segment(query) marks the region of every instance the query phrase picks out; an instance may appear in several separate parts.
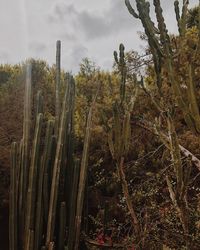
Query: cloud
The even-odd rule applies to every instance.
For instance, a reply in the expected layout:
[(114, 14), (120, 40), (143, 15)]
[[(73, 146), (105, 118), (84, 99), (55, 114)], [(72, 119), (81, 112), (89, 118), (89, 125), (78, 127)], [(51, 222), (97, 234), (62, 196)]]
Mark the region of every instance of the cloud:
[(138, 29), (136, 28), (140, 27), (140, 22), (136, 19), (131, 16), (128, 11), (124, 3), (124, 1), (117, 0), (111, 2), (111, 6), (109, 10), (105, 14), (110, 17), (111, 21), (111, 26), (120, 31), (121, 30), (128, 30), (131, 28)]
[[(125, 45), (127, 51), (131, 49), (139, 50), (143, 43), (138, 36), (137, 31), (144, 31), (139, 19), (135, 19), (129, 14), (123, 0), (103, 0), (99, 1), (89, 0), (37, 0), (33, 1), (29, 0), (12, 1), (10, 0), (6, 1), (0, 0), (1, 4), (0, 13), (0, 26), (1, 30), (0, 49), (0, 62), (16, 63), (25, 60), (26, 56), (37, 57), (41, 57), (51, 64), (55, 62), (55, 43), (59, 38), (62, 42), (62, 52), (63, 68), (70, 68), (76, 72), (82, 58), (87, 56), (105, 69), (111, 68), (113, 57), (113, 50), (116, 50), (121, 42)], [(176, 23), (173, 4), (174, 1), (161, 0), (161, 2), (166, 20), (167, 26), (171, 32), (176, 32)], [(190, 6), (197, 4), (199, 0), (190, 0)], [(155, 18), (153, 7), (153, 0), (150, 0), (152, 12), (152, 16)], [(130, 0), (134, 7), (135, 0)]]
[(93, 14), (86, 11), (79, 13), (77, 20), (77, 24), (76, 24), (79, 29), (83, 31), (85, 36), (89, 39), (93, 39), (107, 36), (110, 32), (110, 26), (109, 21), (106, 21), (106, 18), (102, 16), (96, 16)]
[(76, 17), (78, 14), (73, 4), (67, 4), (64, 2), (57, 2), (53, 7), (49, 15), (48, 16), (48, 20), (53, 23), (56, 23), (65, 21), (70, 18)]
[(88, 39), (94, 39), (103, 38), (107, 39), (109, 37), (118, 33), (123, 30), (123, 31), (127, 31), (131, 28), (137, 29), (138, 28), (137, 23), (130, 19), (125, 6), (123, 2), (119, 0), (116, 0), (111, 2), (112, 3), (110, 7), (106, 10), (100, 14), (95, 13), (87, 11), (79, 12), (79, 13), (76, 20), (76, 26), (80, 31), (84, 33), (85, 37)]
[[(75, 34), (76, 33), (83, 35), (85, 39), (90, 40), (102, 38), (106, 38), (123, 30), (127, 30), (131, 27), (137, 28), (133, 21), (129, 16), (127, 12), (126, 8), (123, 2), (119, 0), (116, 0), (111, 2), (112, 3), (109, 8), (104, 10), (100, 12), (89, 9), (90, 8), (81, 9), (76, 6), (72, 4), (68, 4), (64, 2), (58, 2), (52, 7), (51, 11), (48, 16), (48, 21), (54, 24), (60, 24), (65, 27), (68, 27), (70, 22), (69, 29), (73, 30)], [(76, 37), (72, 33), (70, 37)]]
[(88, 48), (82, 44), (75, 44), (67, 54), (67, 51), (63, 50), (63, 54), (64, 56), (63, 60), (64, 66), (65, 64), (68, 69), (68, 71), (72, 70), (72, 68), (74, 72), (78, 72), (79, 68), (79, 64), (80, 64), (83, 58), (88, 57)]
[(36, 53), (40, 53), (47, 49), (45, 44), (37, 42), (31, 42), (29, 46), (30, 50), (32, 50), (36, 52)]
[(69, 42), (73, 42), (77, 40), (77, 36), (75, 34), (67, 32), (68, 31), (65, 31), (61, 34), (60, 38), (61, 36), (61, 40), (67, 40)]
[(4, 50), (1, 50), (0, 53), (0, 60), (2, 64), (2, 60), (4, 62), (8, 62), (10, 58), (9, 52)]

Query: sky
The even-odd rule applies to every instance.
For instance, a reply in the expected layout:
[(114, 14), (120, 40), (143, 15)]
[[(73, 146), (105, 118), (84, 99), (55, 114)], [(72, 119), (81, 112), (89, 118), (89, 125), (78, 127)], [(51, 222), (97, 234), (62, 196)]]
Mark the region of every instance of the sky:
[[(51, 66), (55, 61), (55, 49), (57, 40), (61, 40), (62, 46), (62, 57), (61, 64), (63, 69), (67, 71), (77, 72), (82, 58), (86, 57), (95, 62), (95, 64), (105, 70), (111, 69), (113, 62), (113, 51), (118, 49), (120, 43), (124, 44), (127, 51), (133, 49), (141, 52), (145, 45), (141, 42), (138, 32), (144, 31), (138, 19), (134, 19), (128, 12), (123, 0), (0, 0), (0, 64), (8, 63), (12, 64), (21, 62), (28, 58), (42, 59), (47, 61)], [(175, 16), (173, 9), (173, 0), (161, 0), (162, 6), (168, 29), (172, 33), (177, 32)], [(198, 4), (199, 0), (190, 0), (190, 7)], [(134, 0), (130, 0), (134, 7)]]

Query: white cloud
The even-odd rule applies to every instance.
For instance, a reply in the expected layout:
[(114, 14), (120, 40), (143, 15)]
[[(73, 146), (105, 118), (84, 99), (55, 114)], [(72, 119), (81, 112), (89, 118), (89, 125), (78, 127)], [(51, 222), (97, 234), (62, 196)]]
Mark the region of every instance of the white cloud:
[[(23, 61), (27, 57), (41, 58), (48, 61), (51, 64), (55, 62), (55, 44), (58, 39), (62, 41), (62, 64), (63, 68), (76, 72), (82, 57), (88, 56), (98, 64), (106, 69), (112, 67), (113, 55), (113, 50), (118, 49), (119, 43), (123, 42), (127, 50), (132, 49), (138, 50), (142, 44), (138, 36), (137, 31), (143, 31), (140, 21), (135, 19), (128, 13), (123, 0), (64, 0), (0, 0), (0, 28), (1, 32), (0, 47), (0, 63), (17, 63)], [(176, 31), (176, 23), (173, 8), (173, 0), (161, 0), (168, 28), (171, 33)], [(191, 6), (198, 4), (198, 0), (191, 0)], [(134, 4), (134, 0), (130, 1)]]

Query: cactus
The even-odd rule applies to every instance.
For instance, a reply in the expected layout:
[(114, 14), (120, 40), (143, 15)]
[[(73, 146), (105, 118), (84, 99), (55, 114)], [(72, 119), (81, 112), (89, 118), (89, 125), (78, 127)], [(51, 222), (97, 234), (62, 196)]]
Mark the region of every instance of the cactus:
[[(68, 100), (70, 97), (70, 90), (69, 85), (66, 90), (64, 99), (63, 103), (62, 112), (60, 120), (60, 123), (58, 136), (54, 166), (52, 180), (50, 197), (49, 210), (48, 220), (47, 229), (46, 246), (48, 246), (53, 239), (55, 226), (56, 210), (57, 201), (58, 195), (59, 182), (63, 152), (65, 141), (65, 134), (67, 119), (67, 115), (69, 108), (68, 104)], [(70, 81), (74, 81), (72, 77)]]
[(196, 90), (194, 84), (194, 74), (195, 76), (194, 70), (192, 65), (191, 63), (188, 67), (188, 73), (189, 77), (188, 88), (187, 95), (188, 93), (188, 100), (190, 100), (190, 104), (189, 109), (192, 114), (193, 118), (196, 122), (196, 130), (199, 131), (200, 131), (200, 115), (198, 105), (196, 98), (196, 94), (195, 96)]
[(61, 85), (60, 80), (61, 64), (61, 41), (58, 40), (56, 44), (56, 92), (56, 96), (55, 101), (56, 99), (55, 108), (55, 117), (56, 123), (55, 127), (56, 135), (58, 135), (59, 120), (60, 114), (60, 83)]
[(36, 101), (36, 117), (41, 113), (43, 113), (43, 99), (42, 92), (40, 91), (37, 92)]
[(178, 27), (179, 33), (180, 35), (181, 33), (180, 18), (181, 18), (180, 15), (179, 2), (180, 1), (176, 0), (174, 2), (174, 6), (176, 17)]
[(80, 231), (81, 225), (81, 221), (83, 205), (84, 197), (84, 193), (86, 181), (87, 171), (87, 164), (89, 147), (91, 132), (92, 116), (92, 112), (93, 106), (92, 106), (89, 111), (87, 119), (86, 130), (82, 158), (80, 169), (80, 174), (78, 190), (77, 201), (76, 211), (75, 224), (75, 241), (74, 250), (78, 250), (79, 248)]
[(121, 75), (121, 79), (120, 92), (121, 102), (123, 102), (125, 100), (126, 80), (127, 71), (125, 59), (125, 53), (124, 55), (125, 48), (123, 44), (120, 44), (119, 49), (119, 57), (118, 59), (118, 55), (116, 51), (114, 51), (114, 57), (115, 61), (118, 66)]
[(25, 235), (25, 246), (27, 243), (30, 229), (34, 229), (35, 212), (35, 208), (37, 187), (36, 183), (37, 183), (38, 170), (40, 149), (40, 143), (41, 135), (42, 123), (43, 115), (39, 114), (37, 118), (37, 119), (34, 138), (33, 145), (31, 161), (29, 172), (29, 181), (27, 195), (27, 207), (26, 216)]
[[(118, 172), (122, 187), (123, 192), (126, 202), (128, 210), (130, 214), (132, 220), (132, 224), (134, 229), (136, 238), (136, 242), (141, 243), (141, 231), (140, 224), (133, 206), (131, 197), (129, 193), (128, 186), (123, 168), (124, 166), (125, 157), (126, 157), (129, 151), (129, 141), (131, 137), (130, 120), (130, 113), (132, 109), (129, 112), (128, 110), (124, 111), (123, 117), (122, 121), (120, 118), (120, 114), (119, 109), (115, 108), (113, 111), (114, 115), (114, 120), (113, 127), (112, 129), (108, 135), (108, 142), (112, 157), (115, 162)], [(131, 106), (132, 108), (133, 104), (133, 102)]]
[(16, 179), (17, 175), (17, 143), (14, 142), (12, 145), (11, 150), (11, 167), (10, 176), (11, 180), (10, 189), (10, 200), (9, 209), (10, 207), (9, 225), (10, 229), (9, 234), (10, 250), (15, 250), (17, 249), (18, 235), (17, 212), (18, 214), (17, 203), (17, 183)]
[(51, 166), (50, 162), (52, 155), (52, 151), (54, 150), (53, 145), (53, 135), (54, 125), (54, 121), (50, 120), (47, 123), (46, 133), (45, 138), (44, 152), (44, 156), (42, 160), (42, 165), (44, 169), (43, 183), (42, 190), (43, 199), (42, 199), (44, 211), (45, 225), (47, 224), (48, 216), (49, 197), (49, 190), (50, 184), (49, 186), (50, 181), (49, 181), (51, 176), (50, 171), (50, 166)]
[(30, 230), (29, 228), (28, 233), (27, 244), (26, 249), (33, 250), (34, 248), (34, 230)]
[[(54, 249), (67, 249), (67, 244), (73, 250), (75, 239), (75, 225), (76, 205), (78, 208), (78, 214), (81, 216), (84, 193), (80, 181), (79, 186), (79, 200), (82, 204), (77, 203), (78, 184), (80, 168), (79, 161), (74, 161), (74, 119), (75, 87), (75, 82), (73, 77), (69, 75), (61, 110), (54, 125), (54, 121), (50, 120), (46, 123), (43, 118), (43, 98), (41, 92), (38, 92), (36, 99), (36, 108), (33, 117), (30, 116), (32, 108), (31, 103), (31, 65), (27, 65), (27, 74), (24, 109), (23, 138), (19, 144), (13, 143), (11, 153), (12, 164), (11, 169), (10, 202), (10, 250), (25, 249), (23, 250)], [(91, 117), (90, 111), (86, 136), (82, 162), (82, 169), (87, 169), (87, 159), (90, 133)], [(59, 49), (60, 43), (57, 42), (58, 51), (57, 52), (57, 73), (60, 72), (60, 54)], [(34, 132), (34, 137), (31, 144), (30, 130)], [(46, 127), (46, 131), (43, 146), (43, 128)], [(65, 233), (68, 228), (70, 238), (67, 238)], [(55, 234), (55, 228), (59, 228), (59, 234)], [(86, 171), (80, 175), (84, 178)], [(35, 121), (34, 122), (31, 129), (31, 120)], [(60, 216), (58, 213), (57, 208), (60, 208)], [(57, 76), (59, 82), (60, 77)], [(57, 132), (55, 127), (57, 125)]]
[(73, 191), (71, 194), (70, 210), (69, 228), (68, 246), (68, 250), (73, 250), (74, 243), (75, 241), (74, 237), (75, 233), (75, 223), (76, 207), (76, 203), (78, 191), (78, 183), (80, 170), (80, 166), (79, 161), (76, 161), (75, 164), (73, 174), (73, 178), (72, 187), (71, 187)]
[(60, 206), (59, 227), (59, 232), (58, 247), (59, 250), (63, 250), (64, 248), (65, 235), (66, 223), (66, 206), (65, 202), (62, 202)]
[(21, 223), (21, 229), (23, 235), (25, 228), (25, 218), (26, 208), (25, 206), (27, 197), (26, 196), (28, 184), (28, 168), (30, 161), (30, 157), (29, 153), (30, 147), (30, 138), (31, 118), (31, 91), (32, 93), (31, 85), (32, 67), (30, 62), (28, 62), (26, 66), (26, 81), (25, 86), (24, 107), (24, 111), (23, 132), (23, 137), (21, 143), (21, 152), (20, 157), (21, 155), (20, 164), (20, 190), (19, 211), (19, 215)]
[[(154, 0), (155, 11), (158, 24), (159, 37), (157, 31), (154, 25), (149, 14), (149, 2), (142, 0), (136, 0), (136, 4), (138, 12), (137, 16), (134, 15), (133, 9), (131, 5), (129, 0), (125, 0), (125, 3), (131, 15), (135, 17), (140, 19), (146, 33), (153, 58), (155, 70), (157, 77), (157, 85), (161, 94), (162, 81), (161, 76), (161, 70), (165, 61), (168, 73), (168, 79), (172, 87), (174, 97), (177, 103), (182, 111), (184, 115), (185, 120), (189, 128), (195, 133), (200, 133), (199, 122), (200, 117), (199, 112), (197, 112), (198, 106), (195, 104), (196, 100), (195, 92), (189, 95), (187, 100), (184, 99), (180, 86), (180, 85), (177, 81), (175, 70), (175, 65), (174, 58), (176, 55), (172, 50), (172, 46), (169, 37), (164, 20), (161, 7), (160, 0)], [(188, 1), (184, 0), (183, 3), (182, 14), (180, 17), (180, 13), (178, 1), (174, 2), (176, 16), (178, 24), (179, 31), (181, 36), (184, 37), (186, 32), (186, 19), (187, 15)], [(195, 109), (191, 110), (188, 103), (192, 103), (195, 105)]]
[[(61, 104), (60, 99), (60, 43), (58, 40), (57, 44), (56, 97), (57, 95), (56, 103), (57, 107), (55, 123), (51, 120), (46, 122), (43, 118), (43, 99), (41, 91), (38, 92), (36, 98), (36, 106), (32, 118), (30, 114), (33, 109), (31, 102), (32, 98), (31, 89), (31, 64), (27, 65), (27, 74), (24, 109), (23, 138), (19, 144), (13, 143), (11, 154), (12, 159), (11, 174), (10, 197), (10, 250), (15, 250), (22, 249), (26, 250), (51, 249), (71, 249), (78, 248), (81, 226), (80, 222), (82, 213), (84, 196), (84, 185), (87, 173), (87, 161), (89, 145), (92, 115), (91, 111), (94, 105), (96, 99), (96, 95), (88, 116), (83, 154), (80, 168), (79, 160), (74, 160), (74, 117), (75, 95), (75, 81), (72, 75), (68, 74), (66, 88), (62, 103), (62, 109), (60, 109)], [(30, 134), (33, 132), (35, 134), (32, 141)], [(43, 131), (46, 127), (45, 139)], [(59, 233), (55, 233), (55, 229), (59, 229)], [(65, 234), (68, 230), (68, 235)], [(31, 125), (32, 120), (34, 121)]]
[(47, 125), (45, 140), (44, 151), (44, 155), (41, 160), (41, 164), (39, 172), (38, 187), (36, 209), (36, 215), (35, 234), (34, 242), (35, 250), (40, 248), (38, 247), (41, 246), (42, 239), (42, 235), (43, 221), (42, 217), (45, 215), (44, 208), (45, 206), (47, 211), (48, 211), (48, 198), (47, 200), (43, 199), (43, 193), (44, 195), (43, 188), (44, 190), (43, 185), (45, 185), (45, 179), (44, 181), (45, 175), (46, 170), (47, 172), (47, 167), (48, 167), (51, 150), (51, 144), (52, 140), (51, 139), (53, 131), (53, 128), (54, 122), (50, 120)]
[[(129, 103), (125, 97), (125, 86), (122, 91), (124, 92), (120, 91), (120, 101), (121, 101), (120, 105), (116, 102), (113, 106), (113, 124), (112, 128), (108, 133), (108, 143), (111, 154), (116, 166), (119, 178), (120, 179), (124, 196), (129, 213), (130, 213), (132, 225), (134, 230), (136, 242), (141, 248), (143, 244), (142, 233), (142, 229), (132, 202), (132, 200), (128, 189), (128, 185), (125, 174), (123, 169), (125, 160), (129, 152), (129, 148), (131, 135), (131, 131), (130, 118), (136, 99), (138, 93), (138, 89), (136, 85), (135, 93), (131, 98)], [(123, 67), (126, 67), (124, 60), (124, 46), (120, 45), (120, 57), (118, 60), (117, 52), (114, 52), (115, 61), (119, 65), (120, 73), (122, 77), (121, 85), (119, 90), (122, 90), (122, 84), (125, 84), (126, 80), (126, 75)]]

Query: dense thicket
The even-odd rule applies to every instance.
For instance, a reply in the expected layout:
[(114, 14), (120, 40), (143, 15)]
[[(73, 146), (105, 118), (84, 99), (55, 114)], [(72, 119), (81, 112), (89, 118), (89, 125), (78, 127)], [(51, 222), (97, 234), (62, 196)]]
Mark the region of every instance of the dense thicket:
[[(200, 172), (200, 119), (199, 115), (200, 101), (200, 68), (198, 7), (187, 14), (187, 1), (185, 1), (182, 17), (178, 11), (177, 1), (175, 1), (175, 7), (180, 35), (168, 35), (162, 15), (159, 1), (154, 1), (158, 24), (157, 28), (151, 21), (147, 2), (137, 0), (137, 14), (127, 0), (126, 2), (129, 12), (135, 17), (140, 19), (145, 29), (145, 38), (148, 42), (145, 59), (133, 51), (126, 53), (124, 46), (120, 45), (119, 52), (114, 53), (115, 62), (113, 72), (106, 72), (97, 67), (87, 59), (83, 59), (79, 72), (75, 75), (76, 89), (75, 116), (75, 153), (78, 158), (82, 152), (87, 114), (97, 90), (99, 88), (93, 115), (92, 133), (89, 153), (88, 172), (86, 195), (83, 214), (84, 218), (82, 228), (84, 233), (99, 244), (114, 242), (121, 243), (128, 249), (133, 246), (137, 249), (162, 249), (163, 245), (176, 249), (199, 249), (200, 241), (200, 199), (199, 194)], [(18, 65), (0, 65), (0, 175), (1, 188), (0, 193), (1, 201), (6, 202), (8, 191), (8, 171), (10, 164), (10, 146), (13, 141), (19, 141), (22, 136), (24, 89), (25, 76), (23, 63)], [(55, 66), (50, 67), (43, 61), (31, 60), (32, 65), (33, 107), (32, 113), (35, 114), (35, 97), (38, 90), (42, 90), (44, 98), (44, 120), (55, 119), (55, 87), (56, 73)], [(63, 96), (67, 81), (68, 73), (61, 71), (61, 96)], [(143, 71), (139, 71), (142, 65)]]

